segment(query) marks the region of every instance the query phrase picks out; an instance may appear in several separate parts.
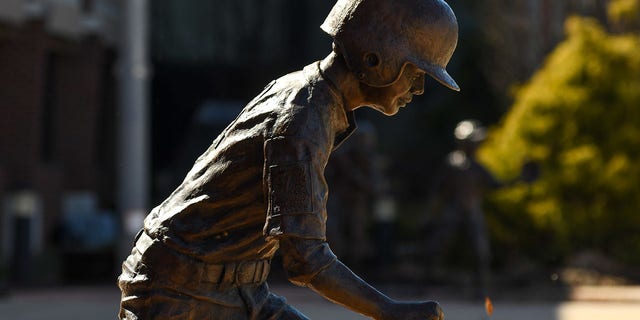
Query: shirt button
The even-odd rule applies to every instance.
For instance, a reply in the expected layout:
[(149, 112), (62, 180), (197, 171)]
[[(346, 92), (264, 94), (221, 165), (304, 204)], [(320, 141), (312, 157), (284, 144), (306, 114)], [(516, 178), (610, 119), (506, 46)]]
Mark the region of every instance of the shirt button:
[(275, 206), (273, 209), (274, 212), (276, 213), (280, 212), (280, 207), (279, 206)]

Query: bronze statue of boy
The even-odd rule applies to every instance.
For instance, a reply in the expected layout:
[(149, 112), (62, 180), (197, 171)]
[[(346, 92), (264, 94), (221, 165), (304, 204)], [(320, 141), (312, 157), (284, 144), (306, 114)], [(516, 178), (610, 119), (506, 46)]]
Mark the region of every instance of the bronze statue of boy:
[(327, 188), (323, 172), (331, 152), (356, 128), (352, 111), (363, 106), (369, 106), (387, 115), (393, 115), (416, 95), (423, 94), (425, 73), (454, 90), (460, 90), (445, 68), (457, 44), (457, 21), (450, 7), (443, 0), (338, 0), (321, 28), (334, 38), (334, 50), (324, 59), (270, 83), (213, 142), (203, 155), (199, 157), (181, 185), (147, 216), (130, 255), (123, 264), (119, 285), (122, 292), (120, 319), (308, 319), (282, 298), (270, 292), (266, 282), (272, 257), (279, 248), (288, 277), (294, 284), (309, 287), (327, 299), (374, 319), (444, 319), (443, 313), (436, 302), (399, 302), (389, 298), (366, 283), (338, 260), (327, 245), (325, 234)]

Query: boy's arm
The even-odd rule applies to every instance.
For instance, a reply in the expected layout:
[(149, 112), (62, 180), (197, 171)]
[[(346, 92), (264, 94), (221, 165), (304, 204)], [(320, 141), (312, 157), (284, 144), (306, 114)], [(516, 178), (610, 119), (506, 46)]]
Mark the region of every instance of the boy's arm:
[(290, 280), (295, 284), (309, 287), (324, 297), (336, 303), (344, 306), (354, 311), (375, 319), (407, 319), (440, 320), (444, 319), (443, 313), (437, 302), (432, 301), (420, 302), (398, 302), (391, 299), (368, 284), (333, 256), (325, 241), (318, 240), (307, 240), (294, 237), (288, 237), (280, 240), (284, 264)]

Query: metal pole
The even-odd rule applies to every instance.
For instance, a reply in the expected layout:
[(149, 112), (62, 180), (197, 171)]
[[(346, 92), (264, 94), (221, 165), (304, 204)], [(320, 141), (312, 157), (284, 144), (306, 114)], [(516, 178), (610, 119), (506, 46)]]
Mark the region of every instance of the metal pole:
[(118, 138), (118, 178), (117, 189), (118, 209), (121, 216), (123, 234), (121, 238), (121, 250), (129, 250), (133, 236), (140, 228), (148, 209), (149, 153), (148, 120), (148, 83), (149, 73), (147, 41), (147, 0), (121, 0), (121, 7), (123, 20), (120, 39), (118, 71), (119, 83), (119, 100), (118, 117), (119, 121)]

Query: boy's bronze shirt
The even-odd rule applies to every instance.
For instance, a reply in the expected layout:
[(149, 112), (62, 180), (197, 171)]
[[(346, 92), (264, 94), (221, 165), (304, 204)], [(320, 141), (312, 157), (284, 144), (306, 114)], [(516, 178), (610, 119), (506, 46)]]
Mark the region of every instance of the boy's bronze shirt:
[(318, 63), (314, 63), (297, 72), (282, 77), (272, 82), (242, 110), (238, 116), (214, 141), (205, 153), (199, 157), (181, 185), (161, 204), (149, 214), (144, 223), (146, 233), (173, 249), (207, 263), (219, 263), (267, 259), (272, 257), (277, 249), (279, 238), (291, 236), (309, 239), (325, 240), (326, 202), (328, 193), (324, 170), (331, 151), (355, 129), (352, 113), (345, 113), (343, 97), (321, 74)]

